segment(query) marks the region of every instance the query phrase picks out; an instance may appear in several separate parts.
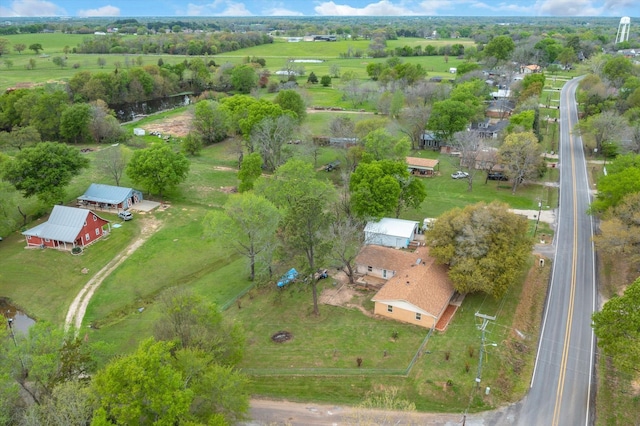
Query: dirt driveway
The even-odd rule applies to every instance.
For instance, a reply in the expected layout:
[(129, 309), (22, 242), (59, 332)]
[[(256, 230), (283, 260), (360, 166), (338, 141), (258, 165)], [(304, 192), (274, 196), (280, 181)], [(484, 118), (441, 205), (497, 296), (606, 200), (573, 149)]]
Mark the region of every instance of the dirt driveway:
[(96, 290), (109, 275), (138, 249), (161, 226), (161, 222), (152, 216), (143, 216), (139, 213), (135, 219), (142, 222), (142, 229), (140, 235), (127, 247), (92, 277), (82, 288), (71, 304), (67, 313), (65, 321), (65, 331), (68, 331), (70, 327), (74, 326), (76, 334), (79, 332), (88, 304)]

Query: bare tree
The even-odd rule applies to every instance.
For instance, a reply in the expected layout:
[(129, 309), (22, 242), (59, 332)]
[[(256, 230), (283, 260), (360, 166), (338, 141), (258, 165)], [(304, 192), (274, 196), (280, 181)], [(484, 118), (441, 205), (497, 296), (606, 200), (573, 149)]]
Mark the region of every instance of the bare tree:
[(625, 151), (631, 152), (635, 154), (640, 154), (640, 123), (636, 123), (626, 128), (624, 138), (622, 141), (622, 146)]
[(338, 263), (348, 277), (350, 285), (354, 283), (355, 268), (354, 261), (360, 250), (364, 242), (364, 224), (357, 219), (344, 213), (342, 203), (336, 204), (336, 217), (331, 223), (328, 230), (328, 236), (332, 243), (328, 256), (332, 260)]
[(355, 138), (355, 124), (350, 117), (342, 116), (337, 116), (330, 122), (329, 127), (329, 132), (333, 137), (346, 138)]
[(410, 86), (405, 89), (405, 100), (408, 106), (414, 106), (418, 105), (425, 106), (429, 105), (437, 101), (446, 99), (451, 89), (451, 86), (423, 80), (419, 80), (416, 84)]
[(129, 154), (125, 152), (123, 147), (119, 146), (113, 146), (100, 151), (97, 160), (98, 166), (103, 172), (111, 177), (115, 179), (116, 186), (120, 186), (120, 181), (122, 177), (129, 159)]
[(512, 180), (512, 193), (515, 193), (518, 187), (525, 179), (535, 177), (539, 170), (540, 165), (542, 161), (540, 146), (536, 137), (532, 132), (525, 132), (521, 133), (514, 133), (507, 136), (499, 151), (500, 159), (502, 163), (506, 168), (506, 172)]
[(400, 128), (401, 132), (407, 135), (412, 145), (412, 149), (419, 149), (420, 139), (425, 130), (431, 114), (431, 110), (429, 107), (416, 105), (416, 106), (405, 108), (401, 111), (399, 119)]
[(257, 125), (253, 129), (250, 137), (254, 145), (260, 153), (267, 169), (273, 171), (279, 166), (285, 162), (288, 157), (288, 151), (286, 148), (286, 142), (290, 140), (296, 125), (295, 120), (288, 115), (282, 115), (276, 118), (270, 117), (265, 118)]
[(468, 191), (471, 192), (473, 188), (473, 181), (478, 169), (476, 164), (481, 152), (481, 141), (477, 132), (471, 131), (462, 131), (455, 134), (452, 143), (452, 148), (456, 151), (460, 153), (460, 160), (459, 167), (468, 173), (467, 179), (468, 185)]

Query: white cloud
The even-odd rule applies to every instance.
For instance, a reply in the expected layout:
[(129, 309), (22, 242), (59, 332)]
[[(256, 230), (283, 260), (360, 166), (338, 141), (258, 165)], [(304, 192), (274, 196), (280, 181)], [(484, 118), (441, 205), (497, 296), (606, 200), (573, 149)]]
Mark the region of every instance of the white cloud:
[(290, 10), (285, 8), (275, 7), (277, 8), (268, 9), (263, 11), (264, 16), (265, 15), (272, 16), (305, 16), (302, 12)]
[(68, 14), (64, 9), (52, 2), (41, 0), (14, 0), (9, 7), (0, 7), (0, 16), (11, 17), (47, 16), (63, 16)]
[(594, 7), (592, 0), (538, 0), (535, 4), (534, 9), (538, 15), (559, 16), (598, 16), (603, 14), (603, 7)]
[(250, 11), (246, 9), (246, 6), (242, 3), (237, 3), (229, 1), (225, 3), (227, 7), (219, 16), (251, 16), (253, 15)]
[[(210, 3), (201, 5), (189, 3), (185, 12), (183, 13), (187, 16), (253, 16), (253, 13), (250, 12), (243, 3), (239, 3), (227, 0), (215, 0)], [(183, 14), (181, 10), (178, 10), (178, 15)]]
[(95, 9), (81, 10), (80, 9), (77, 13), (78, 16), (83, 17), (89, 17), (112, 16), (120, 16), (120, 9), (117, 7), (109, 5)]
[(329, 16), (401, 16), (418, 15), (425, 14), (414, 10), (409, 9), (399, 4), (395, 4), (387, 0), (381, 0), (376, 3), (371, 3), (361, 8), (358, 8), (342, 4), (337, 4), (332, 1), (321, 3), (313, 9), (318, 15)]

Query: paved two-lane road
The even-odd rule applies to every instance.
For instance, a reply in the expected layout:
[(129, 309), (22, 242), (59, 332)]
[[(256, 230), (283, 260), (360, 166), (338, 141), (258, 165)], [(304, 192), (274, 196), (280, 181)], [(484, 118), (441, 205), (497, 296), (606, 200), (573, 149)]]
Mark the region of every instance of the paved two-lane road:
[(553, 426), (564, 425), (592, 425), (593, 417), (590, 408), (594, 354), (594, 338), (591, 326), (591, 316), (596, 306), (595, 265), (592, 239), (593, 221), (586, 213), (590, 203), (588, 178), (582, 142), (579, 136), (571, 133), (578, 120), (575, 96), (578, 80), (574, 79), (566, 84), (561, 92), (560, 147), (560, 203), (555, 241), (556, 250), (549, 296), (543, 320), (540, 344), (530, 391), (520, 407), (516, 424)]

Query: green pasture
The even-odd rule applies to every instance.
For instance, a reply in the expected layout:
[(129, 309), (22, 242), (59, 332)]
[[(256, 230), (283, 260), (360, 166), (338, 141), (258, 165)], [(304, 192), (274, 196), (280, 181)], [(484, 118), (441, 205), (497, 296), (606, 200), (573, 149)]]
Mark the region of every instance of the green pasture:
[[(66, 64), (63, 68), (55, 65), (52, 60), (55, 56), (64, 56), (63, 49), (67, 45), (71, 50), (78, 45), (87, 37), (97, 37), (93, 35), (53, 34), (31, 34), (9, 35), (2, 37), (9, 40), (11, 51), (0, 59), (0, 91), (21, 83), (42, 83), (58, 81), (66, 81), (79, 71), (97, 72), (141, 65), (157, 64), (159, 59), (168, 64), (173, 64), (194, 58), (182, 55), (97, 54), (75, 54), (70, 52), (66, 56)], [(305, 76), (298, 79), (305, 82), (309, 73), (313, 71), (317, 76), (328, 75), (331, 65), (337, 65), (342, 73), (353, 71), (359, 79), (367, 79), (366, 64), (373, 62), (384, 62), (388, 58), (340, 58), (340, 53), (346, 53), (349, 49), (367, 51), (369, 40), (326, 42), (308, 42), (290, 43), (277, 39), (274, 43), (243, 49), (225, 54), (201, 57), (207, 61), (212, 58), (218, 65), (227, 62), (240, 65), (247, 57), (257, 56), (266, 59), (267, 67), (272, 73), (283, 68), (290, 58), (309, 59), (322, 59), (323, 63), (299, 63), (305, 69)], [(402, 62), (421, 64), (431, 76), (437, 75), (446, 76), (450, 67), (454, 67), (463, 61), (453, 57), (446, 59), (442, 56), (402, 57)], [(387, 42), (389, 48), (430, 44), (437, 47), (448, 44), (456, 44), (473, 45), (471, 40), (429, 40), (417, 38), (403, 38)], [(13, 50), (13, 44), (24, 43), (27, 47), (34, 43), (40, 43), (44, 49), (38, 56), (28, 49), (19, 54)], [(35, 69), (25, 69), (30, 59), (36, 59)], [(103, 67), (98, 65), (99, 57), (107, 62)]]

